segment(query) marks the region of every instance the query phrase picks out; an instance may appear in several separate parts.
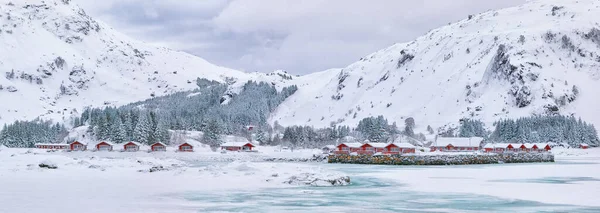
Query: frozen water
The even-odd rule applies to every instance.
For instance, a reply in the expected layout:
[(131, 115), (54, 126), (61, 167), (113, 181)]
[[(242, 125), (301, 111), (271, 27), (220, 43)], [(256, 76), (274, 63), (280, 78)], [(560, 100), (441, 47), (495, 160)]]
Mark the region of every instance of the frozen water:
[[(291, 211), (314, 212), (447, 212), (552, 212), (558, 211), (565, 212), (600, 212), (600, 207), (585, 207), (570, 205), (549, 204), (532, 201), (513, 199), (505, 199), (492, 196), (484, 196), (475, 194), (457, 193), (430, 193), (413, 191), (401, 184), (392, 181), (361, 175), (367, 172), (390, 169), (384, 166), (344, 165), (330, 165), (329, 169), (336, 170), (348, 174), (353, 177), (351, 185), (336, 187), (294, 187), (270, 189), (255, 191), (242, 190), (214, 192), (192, 191), (184, 193), (182, 197), (203, 212), (284, 212)], [(451, 185), (454, 178), (448, 177), (435, 177), (436, 181), (444, 181)], [(573, 181), (598, 181), (597, 179), (573, 178)]]

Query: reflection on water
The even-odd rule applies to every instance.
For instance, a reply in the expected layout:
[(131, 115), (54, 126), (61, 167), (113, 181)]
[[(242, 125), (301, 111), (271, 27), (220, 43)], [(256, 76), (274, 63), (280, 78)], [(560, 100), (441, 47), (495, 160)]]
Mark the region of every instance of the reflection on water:
[[(337, 169), (350, 174), (352, 181), (352, 185), (340, 187), (297, 187), (268, 189), (256, 191), (225, 191), (216, 193), (196, 192), (189, 192), (182, 196), (187, 200), (199, 205), (198, 212), (287, 212), (291, 211), (312, 212), (445, 212), (568, 212), (598, 213), (600, 209), (574, 206), (546, 204), (531, 201), (504, 199), (495, 197), (470, 194), (427, 193), (408, 191), (400, 184), (358, 175), (357, 170), (361, 173), (376, 171), (380, 169), (391, 169), (390, 167), (380, 166), (343, 166)], [(580, 181), (598, 181), (597, 179), (581, 177), (583, 178), (550, 178), (530, 181), (538, 181), (546, 183), (554, 181), (566, 183)]]

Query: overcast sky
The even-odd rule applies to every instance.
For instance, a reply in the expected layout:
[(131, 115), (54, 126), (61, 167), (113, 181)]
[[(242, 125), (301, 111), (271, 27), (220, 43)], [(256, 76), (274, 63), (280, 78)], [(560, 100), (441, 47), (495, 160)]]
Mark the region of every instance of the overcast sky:
[(344, 67), (371, 53), (396, 43), (409, 41), (433, 29), (464, 18), (469, 14), (479, 13), (488, 10), (523, 4), (526, 0), (352, 0), (100, 0), (78, 0), (78, 4), (94, 17), (111, 25), (116, 29), (136, 39), (188, 52), (201, 57), (215, 64), (246, 71), (269, 72), (278, 69), (283, 69), (294, 74), (305, 74), (332, 68)]

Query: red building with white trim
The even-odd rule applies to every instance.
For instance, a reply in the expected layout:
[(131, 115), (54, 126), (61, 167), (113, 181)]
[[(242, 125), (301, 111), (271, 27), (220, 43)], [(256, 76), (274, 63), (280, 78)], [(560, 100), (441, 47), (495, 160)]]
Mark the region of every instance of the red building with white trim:
[(130, 141), (132, 142), (128, 142), (123, 145), (123, 150), (129, 152), (136, 152), (140, 150), (141, 144), (136, 142)]
[(35, 144), (35, 147), (39, 149), (57, 150), (69, 150), (69, 145), (67, 144), (43, 144), (39, 143), (41, 144)]
[(166, 151), (166, 145), (160, 142), (157, 142), (151, 145), (151, 149), (149, 149), (153, 152), (162, 151)]
[(433, 145), (430, 146), (430, 151), (433, 152), (437, 151), (446, 152), (457, 152), (464, 151), (469, 152), (478, 151), (484, 139), (479, 137), (463, 138), (458, 138), (438, 137)]
[(384, 154), (389, 154), (391, 155), (405, 153), (415, 153), (416, 151), (416, 147), (413, 145), (409, 143), (391, 143), (386, 146), (386, 152), (385, 150)]
[(335, 153), (336, 154), (348, 154), (356, 152), (360, 150), (361, 150), (362, 143), (342, 143), (337, 146)]
[(95, 147), (97, 151), (112, 151), (114, 146), (115, 145), (109, 142), (103, 141), (99, 143), (95, 145)]
[(178, 146), (178, 151), (181, 152), (193, 152), (193, 146), (191, 144), (187, 143), (184, 143)]
[(83, 151), (87, 150), (87, 144), (77, 141), (74, 142), (70, 144), (69, 143), (69, 147), (71, 151)]
[(221, 150), (234, 151), (253, 151), (253, 148), (256, 147), (255, 145), (249, 142), (228, 142), (221, 145)]

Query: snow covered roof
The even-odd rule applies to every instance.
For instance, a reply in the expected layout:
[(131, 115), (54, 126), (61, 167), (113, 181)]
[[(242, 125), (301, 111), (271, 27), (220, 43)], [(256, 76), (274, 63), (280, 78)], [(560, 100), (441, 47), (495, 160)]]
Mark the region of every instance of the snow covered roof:
[(96, 145), (103, 143), (105, 143), (111, 146), (114, 146), (115, 144), (111, 142), (106, 141), (102, 141), (100, 142)]
[(334, 149), (337, 147), (334, 145), (325, 145), (327, 146), (322, 147), (322, 149), (326, 149), (324, 148), (330, 149)]
[(155, 142), (157, 143), (153, 143), (151, 146), (158, 144), (163, 146), (167, 146), (163, 143), (161, 142)]
[[(510, 145), (512, 144), (509, 143), (489, 143), (485, 145), (484, 148), (506, 148)], [(520, 147), (520, 143), (519, 145), (513, 145), (514, 148), (516, 148)]]
[(61, 146), (69, 146), (69, 144), (59, 144), (43, 143), (36, 143), (35, 146), (58, 146), (56, 145)]
[(75, 141), (71, 143), (79, 143), (83, 145), (87, 145), (88, 143), (87, 142)]
[(478, 147), (479, 145), (483, 140), (483, 138), (476, 137), (470, 138), (461, 138), (457, 137), (455, 138), (443, 137), (439, 137), (434, 144), (433, 147), (445, 147), (449, 145), (451, 145), (455, 147)]
[(534, 144), (530, 143), (523, 143), (525, 144), (521, 144), (525, 146), (525, 148), (533, 148)]
[(183, 143), (178, 145), (179, 147), (184, 145), (193, 146), (193, 145), (187, 142)]
[(249, 142), (227, 142), (222, 144), (221, 143), (221, 147), (241, 147), (247, 145), (245, 144), (250, 144), (251, 146), (255, 146), (255, 145)]
[(388, 144), (386, 143), (366, 143), (375, 148), (385, 148)]
[(343, 145), (342, 144), (351, 148), (359, 148), (364, 144), (360, 143), (343, 143), (339, 145)]
[(409, 143), (391, 143), (394, 145), (400, 148), (415, 148), (415, 146)]
[(132, 143), (137, 146), (142, 146), (142, 144), (137, 142), (130, 141), (130, 142), (123, 143), (123, 145), (128, 145), (126, 144)]
[(541, 149), (547, 147), (545, 146), (549, 146), (549, 144), (547, 143), (535, 143), (536, 146)]
[(589, 145), (585, 143), (581, 143), (580, 146), (589, 146)]

